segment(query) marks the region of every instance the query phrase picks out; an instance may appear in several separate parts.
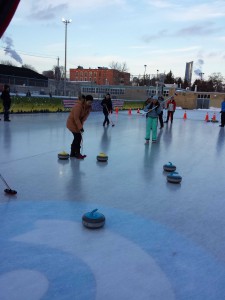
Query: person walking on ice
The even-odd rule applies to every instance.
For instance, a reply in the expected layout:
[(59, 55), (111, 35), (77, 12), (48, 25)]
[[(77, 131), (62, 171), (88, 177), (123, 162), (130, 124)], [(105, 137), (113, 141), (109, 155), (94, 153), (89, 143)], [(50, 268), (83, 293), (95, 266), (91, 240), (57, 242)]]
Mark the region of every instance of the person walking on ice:
[(79, 99), (77, 103), (73, 106), (69, 115), (66, 123), (67, 127), (72, 133), (74, 138), (72, 143), (71, 146), (71, 150), (70, 157), (74, 157), (78, 159), (83, 159), (87, 156), (86, 155), (82, 155), (80, 152), (82, 137), (82, 133), (84, 132), (83, 126), (91, 111), (93, 99), (92, 95), (87, 95), (86, 98), (83, 94)]
[(107, 127), (108, 126), (110, 122), (108, 117), (110, 112), (111, 114), (113, 109), (112, 105), (112, 101), (109, 92), (101, 102), (101, 106), (103, 106), (103, 113), (105, 117), (103, 124), (104, 127), (107, 123)]
[(145, 144), (148, 145), (149, 143), (151, 133), (152, 131), (152, 141), (154, 144), (157, 140), (157, 131), (158, 117), (161, 112), (161, 109), (159, 101), (157, 96), (153, 96), (152, 100), (144, 109), (145, 112), (147, 112), (146, 118), (147, 116), (146, 123), (146, 133), (145, 140), (146, 140)]

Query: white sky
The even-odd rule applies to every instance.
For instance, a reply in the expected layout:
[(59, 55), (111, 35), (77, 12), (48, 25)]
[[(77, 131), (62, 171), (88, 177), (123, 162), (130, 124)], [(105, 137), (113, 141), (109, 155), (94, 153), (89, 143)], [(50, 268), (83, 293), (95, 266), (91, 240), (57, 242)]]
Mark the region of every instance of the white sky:
[[(39, 72), (52, 69), (57, 63), (58, 56), (60, 65), (64, 66), (65, 52), (65, 26), (60, 19), (72, 19), (72, 23), (68, 24), (67, 54), (67, 71), (80, 65), (85, 68), (103, 66), (108, 67), (112, 61), (120, 63), (126, 62), (129, 72), (133, 75), (143, 75), (146, 64), (146, 74), (156, 74), (157, 70), (167, 73), (171, 70), (175, 76), (184, 78), (186, 62), (194, 61), (194, 70), (204, 73), (204, 79), (215, 72), (220, 72), (225, 78), (225, 0), (214, 1), (208, 0), (130, 0), (21, 0), (15, 15), (0, 42), (0, 60), (10, 60), (18, 66), (22, 64), (4, 53), (4, 49), (10, 41), (11, 45), (10, 51), (18, 61), (22, 60), (23, 64), (30, 64)], [(193, 72), (193, 78), (200, 78), (196, 76)]]

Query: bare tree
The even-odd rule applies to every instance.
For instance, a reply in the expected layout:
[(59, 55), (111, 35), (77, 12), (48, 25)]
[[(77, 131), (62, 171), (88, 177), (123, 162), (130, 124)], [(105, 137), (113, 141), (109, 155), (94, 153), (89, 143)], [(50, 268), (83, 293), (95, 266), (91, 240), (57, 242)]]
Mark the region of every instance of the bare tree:
[(24, 64), (20, 67), (22, 68), (26, 68), (29, 69), (38, 73), (36, 69), (32, 66), (28, 64)]
[(223, 77), (221, 73), (212, 73), (209, 77), (209, 82), (210, 80), (213, 84), (213, 86), (216, 92), (222, 92), (223, 90), (224, 77)]
[(3, 61), (2, 59), (1, 64), (11, 66), (17, 66), (10, 61), (8, 60)]
[(128, 68), (126, 62), (122, 62), (122, 63), (112, 61), (109, 65), (110, 68), (116, 70), (120, 71), (121, 72), (127, 72), (128, 70)]

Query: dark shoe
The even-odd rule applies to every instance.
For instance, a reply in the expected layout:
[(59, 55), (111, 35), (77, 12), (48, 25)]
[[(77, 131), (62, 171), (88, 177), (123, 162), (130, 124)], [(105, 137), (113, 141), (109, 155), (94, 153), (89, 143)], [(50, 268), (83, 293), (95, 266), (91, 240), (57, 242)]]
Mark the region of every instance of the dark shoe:
[(158, 129), (161, 129), (165, 126), (162, 126)]
[(224, 127), (224, 125), (219, 125), (219, 127)]
[(168, 121), (164, 121), (164, 123), (168, 123)]
[(7, 119), (3, 121), (7, 122), (10, 122), (12, 120)]
[(79, 154), (80, 155), (75, 155), (75, 158), (79, 159), (83, 159), (87, 156), (85, 155), (83, 155)]

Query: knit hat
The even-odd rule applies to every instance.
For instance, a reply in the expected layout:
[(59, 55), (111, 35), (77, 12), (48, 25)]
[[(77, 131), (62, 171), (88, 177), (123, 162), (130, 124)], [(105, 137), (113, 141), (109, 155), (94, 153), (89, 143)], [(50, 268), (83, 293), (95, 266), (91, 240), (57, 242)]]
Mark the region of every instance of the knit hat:
[(86, 101), (93, 101), (93, 96), (91, 95), (86, 95)]

